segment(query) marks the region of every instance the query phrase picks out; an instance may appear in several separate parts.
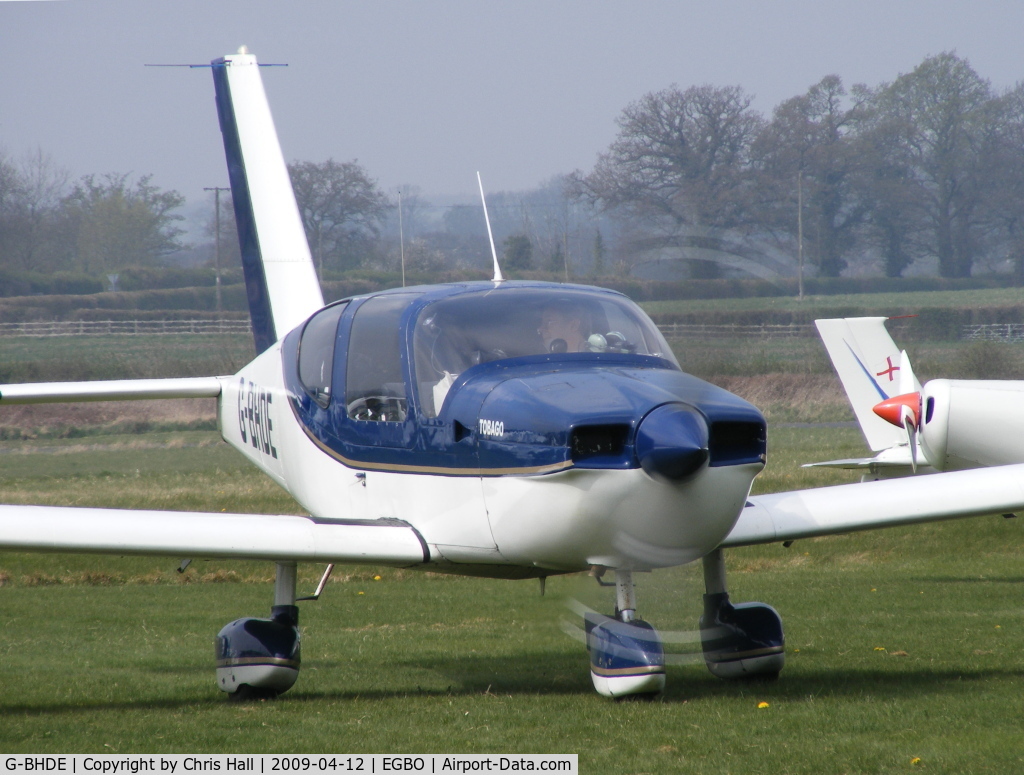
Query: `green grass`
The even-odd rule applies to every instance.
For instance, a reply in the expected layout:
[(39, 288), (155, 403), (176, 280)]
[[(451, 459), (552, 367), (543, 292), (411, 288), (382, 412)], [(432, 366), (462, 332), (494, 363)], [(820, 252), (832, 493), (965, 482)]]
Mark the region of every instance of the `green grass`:
[[(296, 688), (276, 702), (228, 704), (213, 683), (212, 638), (219, 628), (237, 616), (267, 614), (273, 569), (266, 563), (197, 562), (181, 576), (173, 559), (0, 554), (0, 602), (0, 752), (576, 752), (587, 773), (1016, 772), (1022, 767), (1019, 700), (1024, 686), (1024, 615), (1019, 550), (1024, 522), (990, 518), (731, 551), (728, 556), (732, 599), (768, 601), (782, 613), (787, 633), (787, 666), (776, 683), (727, 683), (711, 677), (698, 659), (669, 668), (667, 691), (656, 700), (612, 702), (592, 693), (584, 648), (559, 630), (570, 597), (609, 610), (612, 594), (584, 576), (549, 578), (547, 596), (540, 598), (536, 582), (503, 582), (364, 568), (343, 569), (318, 603), (302, 603), (303, 671)], [(267, 511), (296, 509), (286, 496), (208, 434), (170, 435), (141, 450), (139, 437), (64, 442), (55, 453), (53, 441), (6, 443), (0, 449), (0, 500), (114, 505)], [(771, 432), (770, 465), (756, 486), (761, 491), (849, 481), (847, 474), (798, 468), (800, 462), (862, 453), (857, 430), (780, 428)], [(699, 565), (640, 576), (640, 612), (664, 630), (694, 630), (703, 592)], [(321, 568), (303, 566), (299, 585), (311, 589)]]
[[(339, 568), (320, 602), (302, 604), (303, 670), (296, 688), (274, 703), (227, 703), (213, 682), (212, 636), (234, 617), (267, 615), (272, 594), (271, 564), (197, 560), (181, 575), (177, 559), (0, 553), (0, 752), (576, 752), (587, 773), (1018, 772), (1024, 759), (1019, 727), (1024, 674), (1024, 612), (1019, 552), (1024, 521), (988, 518), (729, 551), (730, 591), (735, 601), (762, 600), (778, 608), (787, 632), (787, 666), (776, 683), (729, 683), (710, 677), (697, 654), (668, 669), (668, 688), (657, 700), (612, 702), (593, 694), (584, 648), (560, 631), (569, 598), (610, 611), (612, 594), (583, 576), (552, 578), (542, 599), (535, 582), (502, 582), (372, 568)], [(205, 429), (113, 434), (107, 426), (81, 429), (79, 437), (0, 442), (0, 502), (285, 513), (299, 510), (288, 496)], [(0, 364), (31, 379), (134, 377), (229, 372), (249, 359), (251, 341), (216, 342), (216, 338), (0, 341)], [(831, 370), (817, 340), (682, 342), (684, 365), (704, 377), (785, 374), (795, 385), (830, 379)], [(862, 455), (866, 451), (856, 428), (771, 428), (768, 467), (755, 484), (756, 493), (852, 481), (848, 473), (799, 467), (804, 462)], [(700, 613), (703, 585), (698, 565), (638, 577), (641, 614), (664, 631), (693, 631)], [(961, 343), (920, 343), (911, 349), (919, 377), (978, 376), (995, 365), (1024, 375), (1015, 347), (985, 352)], [(803, 405), (783, 392), (768, 408), (772, 420), (848, 419), (846, 403)], [(300, 566), (300, 589), (312, 591), (323, 567)]]

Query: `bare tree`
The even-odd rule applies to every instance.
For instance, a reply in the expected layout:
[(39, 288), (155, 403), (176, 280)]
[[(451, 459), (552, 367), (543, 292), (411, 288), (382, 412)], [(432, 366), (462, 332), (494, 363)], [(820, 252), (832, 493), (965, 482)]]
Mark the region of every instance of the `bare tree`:
[[(569, 191), (602, 211), (631, 222), (620, 233), (622, 245), (630, 244), (626, 231), (636, 235), (628, 252), (668, 253), (683, 257), (708, 256), (729, 249), (723, 240), (725, 233), (752, 226), (754, 197), (751, 146), (765, 120), (750, 107), (752, 98), (739, 87), (694, 86), (684, 91), (673, 85), (670, 89), (648, 94), (626, 108), (618, 120), (620, 134), (589, 174), (575, 173), (569, 180)], [(720, 270), (719, 262), (699, 258), (693, 268), (706, 276), (716, 276)], [(623, 252), (618, 263), (621, 269), (638, 259)]]
[(885, 183), (875, 211), (891, 209), (895, 203), (906, 207), (906, 222), (913, 222), (915, 209), (924, 226), (917, 235), (924, 251), (937, 256), (940, 274), (946, 277), (969, 277), (977, 253), (984, 185), (982, 160), (986, 137), (992, 126), (993, 96), (988, 82), (980, 77), (966, 60), (948, 52), (927, 59), (911, 72), (875, 90), (872, 105), (874, 111), (872, 144), (877, 153), (876, 168), (885, 172), (880, 179)]
[(3, 265), (15, 269), (41, 271), (55, 268), (59, 234), (61, 201), (67, 190), (68, 172), (54, 164), (50, 157), (39, 149), (27, 154), (17, 163), (0, 157), (0, 253)]
[(585, 176), (577, 173), (574, 180), (575, 192), (609, 209), (621, 209), (646, 220), (676, 228), (691, 225), (730, 228), (746, 224), (749, 200), (751, 143), (763, 125), (763, 118), (750, 107), (752, 98), (739, 87), (692, 87), (684, 91), (676, 87), (648, 94), (626, 108), (618, 120), (619, 134), (607, 153), (601, 155), (593, 171)]
[(1004, 248), (1013, 268), (1014, 282), (1019, 285), (1024, 284), (1024, 82), (1020, 82), (1000, 97), (993, 105), (993, 129), (989, 136), (983, 165), (986, 182), (986, 209), (1002, 240)]
[(376, 238), (392, 204), (356, 160), (340, 163), (330, 159), (320, 163), (304, 161), (292, 163), (288, 167), (303, 224), (321, 279), (325, 262), (344, 268), (358, 265), (368, 250), (368, 243)]
[(855, 142), (864, 111), (861, 100), (855, 98), (852, 105), (847, 106), (847, 93), (839, 76), (829, 75), (811, 87), (807, 93), (787, 100), (775, 109), (772, 120), (757, 139), (755, 150), (762, 174), (757, 189), (763, 223), (795, 239), (797, 231), (798, 187), (802, 188), (802, 205), (809, 239), (805, 239), (813, 260), (823, 276), (837, 277), (847, 264), (846, 255), (856, 242), (856, 229), (864, 220), (868, 208), (859, 195), (858, 180), (864, 171), (863, 161)]

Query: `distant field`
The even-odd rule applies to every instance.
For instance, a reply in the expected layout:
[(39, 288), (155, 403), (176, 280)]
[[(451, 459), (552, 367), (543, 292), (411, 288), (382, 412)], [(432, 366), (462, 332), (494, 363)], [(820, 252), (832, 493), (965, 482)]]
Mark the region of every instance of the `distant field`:
[(859, 314), (892, 316), (906, 314), (912, 310), (925, 307), (954, 309), (967, 308), (1001, 307), (1024, 304), (1024, 288), (1003, 288), (920, 292), (853, 294), (818, 296), (806, 296), (801, 300), (794, 296), (645, 302), (641, 305), (651, 314), (678, 312), (773, 310), (799, 311), (806, 310), (820, 310), (825, 313), (830, 309), (853, 309), (864, 310)]
[(0, 337), (0, 382), (12, 382), (166, 377), (171, 376), (202, 376), (233, 373), (251, 360), (255, 353), (251, 337), (244, 335), (212, 335), (122, 336)]

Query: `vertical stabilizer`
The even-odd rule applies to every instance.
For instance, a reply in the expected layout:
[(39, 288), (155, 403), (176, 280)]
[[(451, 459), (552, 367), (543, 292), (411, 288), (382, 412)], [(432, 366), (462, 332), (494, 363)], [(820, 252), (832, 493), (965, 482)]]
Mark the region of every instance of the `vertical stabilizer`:
[(218, 112), (224, 143), (251, 317), (257, 353), (261, 353), (323, 305), (323, 299), (255, 57), (242, 50), (212, 62)]
[[(880, 402), (905, 392), (920, 390), (920, 385), (909, 369), (909, 360), (905, 366), (900, 351), (885, 328), (886, 317), (866, 317), (862, 318), (829, 319), (815, 320), (817, 328), (851, 404), (869, 447), (875, 452), (907, 442), (903, 430), (882, 419), (873, 412), (873, 407)], [(905, 376), (901, 371), (905, 368), (909, 371)]]

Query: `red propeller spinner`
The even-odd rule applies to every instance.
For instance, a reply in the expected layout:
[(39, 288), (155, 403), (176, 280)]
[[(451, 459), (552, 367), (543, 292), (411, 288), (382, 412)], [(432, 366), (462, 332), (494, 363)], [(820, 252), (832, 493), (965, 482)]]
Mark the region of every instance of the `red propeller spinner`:
[(914, 392), (892, 397), (877, 404), (873, 407), (874, 413), (891, 424), (903, 428), (907, 428), (909, 424), (914, 429), (920, 428), (922, 398), (920, 392)]

